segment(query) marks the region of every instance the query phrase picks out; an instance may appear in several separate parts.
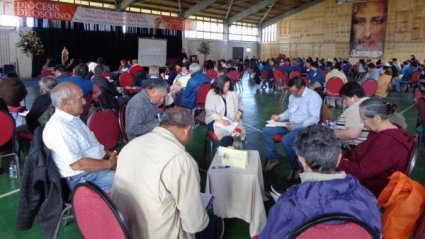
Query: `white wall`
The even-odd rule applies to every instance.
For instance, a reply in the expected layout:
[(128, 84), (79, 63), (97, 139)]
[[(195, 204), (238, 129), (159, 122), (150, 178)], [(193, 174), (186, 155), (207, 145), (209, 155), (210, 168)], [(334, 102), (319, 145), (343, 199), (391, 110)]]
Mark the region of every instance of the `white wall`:
[[(188, 56), (193, 55), (198, 55), (198, 59), (201, 64), (204, 60), (204, 56), (197, 51), (197, 50), (201, 41), (208, 41), (212, 52), (208, 55), (208, 59), (217, 60), (223, 58), (227, 60), (232, 58), (233, 47), (244, 47), (244, 52), (243, 59), (247, 56), (250, 58), (254, 56), (258, 57), (257, 52), (258, 46), (257, 42), (228, 41), (217, 40), (195, 39), (183, 38), (183, 48), (185, 49)], [(247, 48), (251, 48), (251, 52), (247, 52)]]
[[(18, 30), (13, 27), (1, 27), (0, 35), (2, 33), (1, 39), (7, 41), (0, 45), (0, 48), (7, 47), (9, 49), (5, 50), (0, 49), (0, 54), (2, 54), (2, 62), (0, 62), (1, 65), (6, 64), (14, 64), (17, 69), (17, 72), (20, 78), (31, 78), (32, 67), (31, 58), (23, 53), (22, 54), (21, 49), (17, 48), (16, 43), (18, 43), (20, 39)], [(19, 30), (26, 30), (30, 30), (30, 28), (19, 28)], [(7, 34), (7, 36), (3, 35), (3, 34)]]

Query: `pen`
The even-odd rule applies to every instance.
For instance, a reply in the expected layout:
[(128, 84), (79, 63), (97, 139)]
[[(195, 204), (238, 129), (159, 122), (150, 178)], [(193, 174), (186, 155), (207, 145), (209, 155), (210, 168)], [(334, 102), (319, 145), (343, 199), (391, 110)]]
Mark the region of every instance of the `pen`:
[(213, 166), (212, 169), (221, 169), (230, 168), (230, 166)]

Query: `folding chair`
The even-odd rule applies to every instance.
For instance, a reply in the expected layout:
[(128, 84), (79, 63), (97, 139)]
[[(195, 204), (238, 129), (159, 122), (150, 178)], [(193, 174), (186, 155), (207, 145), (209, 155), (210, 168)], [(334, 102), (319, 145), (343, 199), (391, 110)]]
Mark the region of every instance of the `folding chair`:
[(378, 85), (377, 86), (377, 81), (373, 79), (367, 79), (362, 85), (363, 88), (366, 96), (371, 96), (375, 95)]
[(126, 239), (130, 238), (129, 230), (123, 216), (107, 194), (95, 184), (88, 181), (86, 182), (77, 184), (73, 192), (72, 201), (75, 216), (79, 230), (84, 238), (103, 238)]
[(203, 111), (205, 110), (205, 106), (206, 98), (208, 93), (211, 89), (211, 84), (209, 83), (205, 83), (203, 84), (202, 84), (197, 94), (196, 103), (195, 107), (192, 110), (191, 108), (192, 116), (194, 123), (196, 123), (205, 124), (205, 120), (204, 118), (204, 122), (200, 121), (199, 118), (195, 118), (195, 116), (199, 114)]
[(19, 182), (20, 180), (20, 164), (18, 154), (16, 154), (14, 145), (15, 123), (14, 119), (13, 118), (10, 114), (6, 112), (0, 111), (0, 159), (3, 158), (13, 156), (16, 165), (17, 171), (17, 177)]
[[(289, 234), (288, 239), (292, 239), (327, 238), (331, 235), (345, 235), (341, 237), (347, 238), (351, 235), (356, 238), (369, 239), (367, 238), (376, 239), (381, 238), (374, 231), (371, 227), (361, 220), (355, 217), (348, 214), (342, 213), (335, 213), (331, 214), (326, 214), (313, 219), (305, 223)], [(336, 223), (328, 224), (328, 222), (342, 222), (340, 223)]]
[(126, 104), (125, 106), (124, 104), (120, 106), (118, 118), (119, 124), (120, 129), (123, 141), (124, 145), (125, 144), (129, 141), (128, 138), (126, 131), (125, 122)]
[(110, 150), (114, 148), (117, 144), (120, 138), (120, 127), (118, 118), (116, 114), (113, 110), (109, 109), (104, 110), (98, 109), (93, 112), (90, 116), (87, 121), (87, 125), (89, 129), (93, 132), (97, 139), (105, 148), (105, 149)]
[(324, 102), (328, 105), (328, 100), (335, 100), (335, 105), (337, 105), (336, 102), (340, 99), (341, 99), (340, 91), (344, 84), (342, 80), (343, 79), (341, 79), (337, 77), (331, 77), (333, 78), (329, 79), (326, 85), (325, 96)]

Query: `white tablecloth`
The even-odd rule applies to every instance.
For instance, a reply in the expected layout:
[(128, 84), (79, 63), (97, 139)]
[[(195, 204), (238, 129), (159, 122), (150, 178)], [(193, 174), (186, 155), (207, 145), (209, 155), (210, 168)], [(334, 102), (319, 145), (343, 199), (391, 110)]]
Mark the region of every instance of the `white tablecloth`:
[(258, 151), (249, 150), (248, 153), (248, 167), (244, 169), (233, 167), (229, 168), (211, 169), (221, 164), (221, 160), (217, 153), (212, 162), (208, 171), (206, 186), (206, 192), (213, 194), (215, 198), (213, 205), (215, 215), (222, 218), (238, 218), (242, 219), (250, 224), (250, 233), (251, 237), (259, 235), (266, 224), (267, 220), (264, 205), (264, 184), (260, 157)]

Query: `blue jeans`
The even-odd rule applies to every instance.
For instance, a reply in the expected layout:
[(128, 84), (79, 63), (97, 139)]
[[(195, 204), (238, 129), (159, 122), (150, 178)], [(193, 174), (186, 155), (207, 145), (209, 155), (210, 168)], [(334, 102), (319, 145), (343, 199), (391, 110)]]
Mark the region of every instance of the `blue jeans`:
[(115, 173), (115, 171), (111, 170), (102, 170), (100, 171), (88, 172), (84, 172), (82, 173), (68, 178), (68, 183), (70, 187), (71, 191), (73, 191), (74, 187), (79, 183), (81, 183), (87, 181), (93, 182), (95, 184), (100, 187), (103, 191), (107, 193), (112, 191), (112, 185)]
[(273, 140), (273, 135), (278, 134), (282, 134), (284, 135), (283, 139), (281, 143), (289, 159), (292, 171), (300, 171), (301, 167), (297, 159), (297, 156), (293, 148), (293, 146), (295, 139), (298, 134), (303, 128), (295, 129), (290, 131), (283, 127), (266, 127), (263, 129), (264, 139), (264, 143), (266, 150), (267, 156), (269, 161), (278, 161), (278, 156), (275, 148), (275, 144)]
[(401, 92), (401, 85), (402, 83), (406, 84), (410, 82), (410, 81), (408, 78), (407, 80), (404, 78), (397, 78), (396, 80), (395, 78), (394, 84), (397, 92)]

